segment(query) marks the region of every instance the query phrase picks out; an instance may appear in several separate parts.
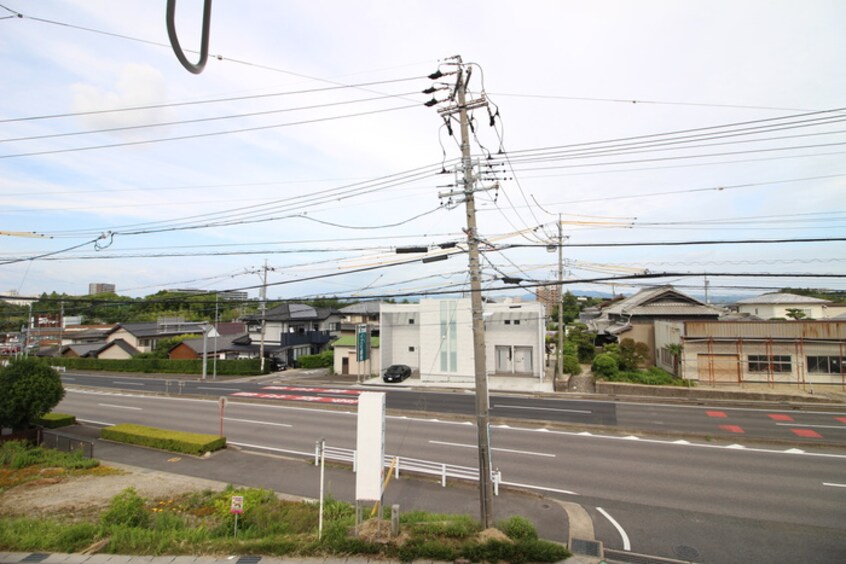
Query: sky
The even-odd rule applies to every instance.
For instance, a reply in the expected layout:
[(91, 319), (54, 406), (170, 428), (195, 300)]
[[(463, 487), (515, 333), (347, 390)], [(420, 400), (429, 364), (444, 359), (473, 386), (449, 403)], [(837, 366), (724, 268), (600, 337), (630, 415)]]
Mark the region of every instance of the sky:
[[(565, 278), (574, 292), (634, 292), (644, 284), (670, 283), (698, 296), (707, 276), (712, 297), (758, 294), (785, 286), (846, 290), (842, 277), (776, 277), (772, 274), (846, 276), (846, 242), (797, 240), (846, 238), (846, 33), (846, 3), (834, 1), (440, 1), (337, 0), (213, 2), (208, 63), (201, 74), (182, 68), (168, 42), (164, 1), (0, 1), (0, 197), (0, 294), (87, 293), (89, 283), (114, 283), (120, 295), (143, 296), (167, 289), (246, 290), (255, 298), (266, 266), (269, 298), (295, 300), (326, 296), (361, 298), (459, 291), (468, 284), (464, 204), (444, 195), (456, 189), (460, 127), (451, 119), (452, 136), (437, 109), (452, 107), (458, 55), (469, 71), (468, 98), (488, 102), (473, 111), (472, 158), (486, 167), (475, 193), (484, 287), (492, 296), (529, 294), (503, 283), (502, 277), (521, 278), (526, 286), (558, 278), (557, 254), (544, 246), (557, 241), (561, 216)], [(190, 61), (198, 59), (203, 2), (182, 0), (177, 5), (176, 31)], [(428, 247), (427, 256), (441, 256), (446, 243), (458, 243), (447, 260), (423, 263), (421, 254), (396, 253), (399, 247)], [(666, 245), (670, 242), (743, 241), (782, 238), (793, 242), (761, 244)], [(589, 283), (584, 280), (646, 273), (670, 273), (655, 279)], [(578, 246), (610, 243), (664, 243), (650, 246)], [(435, 80), (426, 77), (439, 69), (447, 75)]]

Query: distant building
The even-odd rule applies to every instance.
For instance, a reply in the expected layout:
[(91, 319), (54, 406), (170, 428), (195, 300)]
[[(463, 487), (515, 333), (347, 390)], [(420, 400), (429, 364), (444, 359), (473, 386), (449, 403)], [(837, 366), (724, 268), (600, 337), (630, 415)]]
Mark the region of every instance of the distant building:
[(822, 299), (788, 293), (771, 293), (740, 300), (736, 304), (740, 313), (748, 313), (763, 319), (786, 319), (791, 309), (801, 313), (805, 319), (826, 319), (826, 308), (831, 302)]
[(107, 293), (116, 293), (116, 288), (115, 284), (105, 283), (89, 283), (88, 295), (93, 295)]
[(560, 301), (560, 287), (556, 285), (552, 286), (542, 286), (537, 288), (536, 291), (537, 301), (543, 304), (544, 307), (547, 312), (552, 312), (556, 310), (557, 305)]

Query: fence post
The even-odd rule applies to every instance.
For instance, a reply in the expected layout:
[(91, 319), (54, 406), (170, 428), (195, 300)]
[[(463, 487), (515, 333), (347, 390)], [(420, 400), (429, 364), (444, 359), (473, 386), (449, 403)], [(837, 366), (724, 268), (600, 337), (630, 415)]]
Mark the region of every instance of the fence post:
[(396, 457), (396, 462), (394, 474), (395, 479), (399, 479), (400, 467), (400, 461), (401, 461), (400, 457)]
[(442, 481), (442, 487), (446, 487), (446, 477), (447, 473), (446, 468), (446, 464), (442, 464)]
[(501, 473), (497, 468), (493, 473), (493, 481), (494, 495), (497, 496), (499, 495), (499, 486), (501, 479)]
[(314, 458), (314, 464), (315, 466), (319, 465), (320, 447), (320, 441), (316, 441), (315, 445)]

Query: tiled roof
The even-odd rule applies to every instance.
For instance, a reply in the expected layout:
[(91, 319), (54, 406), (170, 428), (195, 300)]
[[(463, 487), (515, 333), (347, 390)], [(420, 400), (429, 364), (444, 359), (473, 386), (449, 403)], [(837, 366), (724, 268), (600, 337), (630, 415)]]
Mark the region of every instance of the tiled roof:
[(768, 304), (791, 305), (825, 304), (830, 303), (826, 300), (807, 296), (798, 295), (789, 293), (771, 293), (744, 299), (738, 301), (737, 304), (747, 305), (754, 304)]

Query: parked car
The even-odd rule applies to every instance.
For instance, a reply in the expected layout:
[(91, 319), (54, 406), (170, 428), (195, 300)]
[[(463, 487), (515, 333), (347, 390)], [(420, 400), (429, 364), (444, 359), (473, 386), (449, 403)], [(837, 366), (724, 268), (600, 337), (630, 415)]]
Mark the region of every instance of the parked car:
[(411, 368), (406, 365), (398, 364), (389, 366), (385, 371), (383, 375), (383, 382), (400, 382), (411, 376)]

